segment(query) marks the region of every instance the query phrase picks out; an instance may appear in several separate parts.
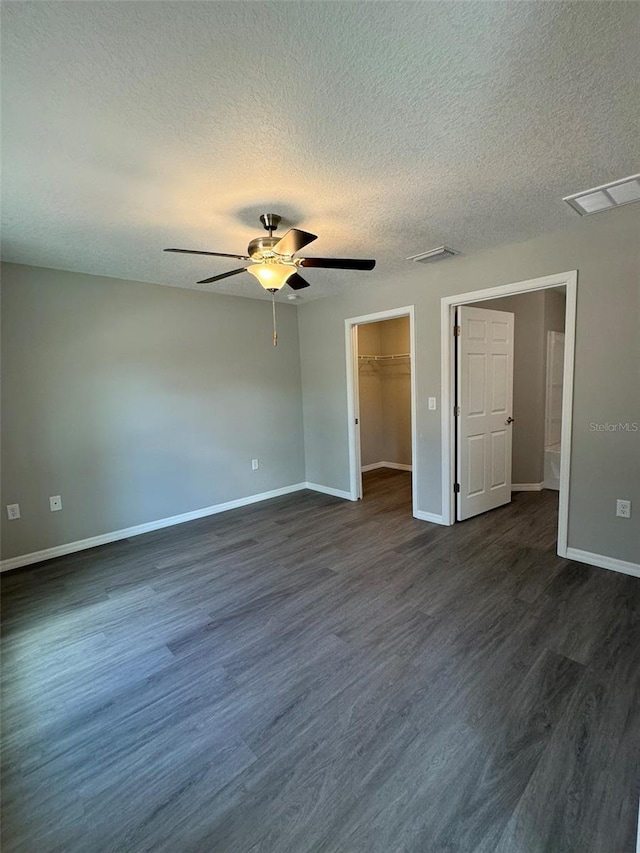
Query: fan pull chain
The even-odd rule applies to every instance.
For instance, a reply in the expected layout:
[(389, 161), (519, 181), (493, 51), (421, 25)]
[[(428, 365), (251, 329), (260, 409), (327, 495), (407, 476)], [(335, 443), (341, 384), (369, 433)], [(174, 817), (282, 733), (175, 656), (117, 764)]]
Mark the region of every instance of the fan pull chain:
[(271, 291), (272, 299), (273, 326), (273, 347), (277, 346), (278, 340), (277, 330), (276, 323), (276, 312), (275, 295), (275, 291)]

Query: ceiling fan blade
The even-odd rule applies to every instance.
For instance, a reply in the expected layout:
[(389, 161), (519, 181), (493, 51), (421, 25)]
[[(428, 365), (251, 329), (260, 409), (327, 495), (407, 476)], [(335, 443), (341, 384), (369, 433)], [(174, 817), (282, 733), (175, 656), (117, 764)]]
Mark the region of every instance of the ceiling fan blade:
[(231, 271), (208, 278), (197, 282), (199, 284), (206, 284), (214, 282), (228, 277), (233, 276), (246, 271), (246, 268), (240, 268)]
[(372, 270), (375, 266), (376, 261), (371, 259), (351, 259), (329, 258), (304, 258), (299, 260), (303, 267), (360, 270)]
[(250, 260), (250, 256), (246, 255), (223, 253), (183, 249), (173, 248), (167, 248), (162, 251), (169, 252), (182, 253), (202, 255), (233, 258), (245, 260)]
[(305, 246), (317, 239), (317, 235), (294, 228), (289, 230), (278, 242), (273, 248), (274, 252), (284, 255), (292, 255)]
[(291, 277), (288, 278), (287, 283), (293, 290), (297, 290), (305, 288), (311, 286), (308, 282), (298, 274), (294, 273)]

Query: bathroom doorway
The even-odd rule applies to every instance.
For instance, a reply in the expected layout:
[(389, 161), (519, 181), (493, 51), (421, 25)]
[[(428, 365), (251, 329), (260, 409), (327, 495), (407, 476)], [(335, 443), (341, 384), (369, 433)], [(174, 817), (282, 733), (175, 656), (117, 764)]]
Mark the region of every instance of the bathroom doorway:
[[(443, 486), (443, 523), (451, 524), (510, 501), (512, 492), (535, 491), (557, 487), (559, 494), (557, 552), (566, 557), (568, 504), (570, 481), (570, 451), (577, 273), (573, 271), (525, 282), (442, 298), (442, 368), (443, 390), (442, 420), (443, 440), (442, 468)], [(492, 325), (507, 327), (492, 321), (508, 315), (520, 314), (520, 324), (514, 316), (512, 347), (513, 363), (509, 369), (509, 350), (502, 351), (490, 338)], [(486, 341), (488, 356), (475, 344), (463, 352), (459, 340), (465, 336), (481, 339), (483, 310), (487, 312)], [(513, 397), (509, 398), (509, 383), (495, 380), (515, 367), (518, 344), (520, 377), (514, 374)], [(469, 308), (477, 309), (474, 329), (460, 329), (460, 319)], [(481, 423), (484, 416), (495, 412), (496, 418), (479, 429), (472, 429), (474, 417)], [(554, 355), (547, 356), (548, 340), (553, 340)], [(548, 332), (561, 333), (565, 338), (548, 338)], [(461, 369), (467, 364), (466, 376), (461, 377)], [(495, 338), (502, 347), (501, 332)], [(558, 477), (550, 476), (555, 468)], [(555, 434), (560, 441), (551, 441)], [(491, 357), (499, 368), (492, 366)]]

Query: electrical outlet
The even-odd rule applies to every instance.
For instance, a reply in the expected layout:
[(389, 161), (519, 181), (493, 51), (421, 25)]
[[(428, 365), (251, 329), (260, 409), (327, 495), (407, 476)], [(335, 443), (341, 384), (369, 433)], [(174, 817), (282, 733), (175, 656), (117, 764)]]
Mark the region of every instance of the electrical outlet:
[(436, 397), (429, 397), (428, 400), (428, 409), (431, 410), (436, 410)]
[(50, 504), (50, 512), (58, 511), (62, 510), (62, 503), (61, 496), (52, 496), (49, 498)]
[(7, 515), (9, 520), (13, 520), (20, 519), (21, 517), (19, 504), (13, 504), (11, 505), (7, 505), (6, 510), (7, 508)]
[(631, 500), (618, 499), (616, 505), (616, 516), (619, 517), (629, 519), (631, 516)]
[(256, 459), (252, 459), (251, 466), (254, 471), (259, 469), (259, 461), (256, 457)]

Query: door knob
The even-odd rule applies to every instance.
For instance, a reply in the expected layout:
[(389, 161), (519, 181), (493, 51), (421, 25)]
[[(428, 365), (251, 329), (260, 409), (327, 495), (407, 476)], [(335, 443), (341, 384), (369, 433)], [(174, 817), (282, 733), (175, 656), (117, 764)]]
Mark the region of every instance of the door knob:
[(510, 416), (505, 422), (505, 424), (509, 425), (509, 424), (513, 423), (515, 419), (514, 418)]

